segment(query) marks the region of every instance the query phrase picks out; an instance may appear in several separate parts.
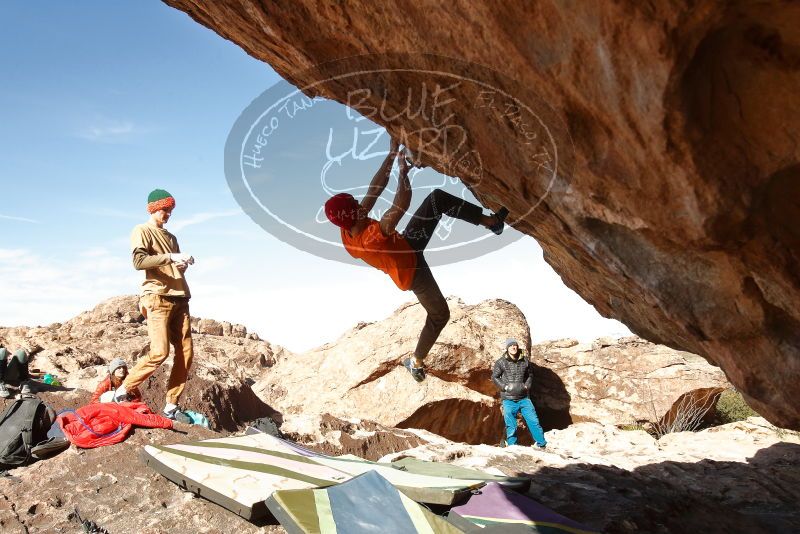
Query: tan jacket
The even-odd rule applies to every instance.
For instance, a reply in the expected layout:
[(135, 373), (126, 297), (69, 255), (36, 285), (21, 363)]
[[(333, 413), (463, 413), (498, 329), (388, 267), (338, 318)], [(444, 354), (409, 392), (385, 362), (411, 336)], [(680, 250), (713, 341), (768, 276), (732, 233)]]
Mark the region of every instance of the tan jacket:
[(182, 297), (191, 297), (190, 292), (184, 274), (179, 271), (170, 258), (170, 253), (180, 253), (177, 238), (165, 229), (146, 223), (135, 226), (132, 232), (131, 237), (132, 260), (135, 269), (145, 271), (145, 279), (141, 286), (140, 295), (153, 294)]

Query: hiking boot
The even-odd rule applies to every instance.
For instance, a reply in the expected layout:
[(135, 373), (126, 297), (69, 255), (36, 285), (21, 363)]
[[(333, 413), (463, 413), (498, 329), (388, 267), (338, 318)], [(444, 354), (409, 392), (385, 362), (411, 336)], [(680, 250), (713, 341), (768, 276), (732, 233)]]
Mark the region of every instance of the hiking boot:
[(166, 418), (177, 422), (190, 425), (193, 424), (191, 417), (176, 406), (170, 410), (166, 409), (162, 411), (162, 415)]
[(23, 396), (31, 396), (33, 395), (32, 390), (29, 384), (28, 383), (24, 383), (21, 387), (20, 391), (20, 395)]
[(504, 229), (505, 224), (504, 222), (509, 212), (507, 208), (503, 207), (494, 214), (494, 215), (497, 220), (497, 222), (489, 227), (490, 230), (497, 235), (501, 235)]
[(537, 449), (544, 450), (545, 450), (547, 445), (545, 444), (541, 444), (537, 443), (532, 446), (536, 447)]
[(8, 389), (4, 383), (0, 382), (0, 398), (8, 398), (10, 397), (10, 393)]
[(425, 372), (424, 367), (413, 367), (411, 358), (407, 358), (403, 360), (403, 365), (410, 373), (414, 380), (420, 383), (425, 380), (426, 376)]

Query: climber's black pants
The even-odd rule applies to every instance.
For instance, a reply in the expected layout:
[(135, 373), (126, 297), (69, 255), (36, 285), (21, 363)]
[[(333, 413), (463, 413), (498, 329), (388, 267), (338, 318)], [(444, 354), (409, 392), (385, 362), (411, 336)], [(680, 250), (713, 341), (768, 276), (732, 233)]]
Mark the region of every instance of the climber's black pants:
[(446, 215), (478, 225), (482, 214), (480, 207), (440, 189), (436, 189), (425, 199), (416, 211), (403, 234), (406, 240), (417, 253), (417, 267), (411, 289), (427, 313), (427, 317), (419, 338), (414, 354), (417, 358), (422, 359), (426, 356), (449, 320), (450, 314), (447, 303), (424, 257), (423, 253), (433, 235), (442, 216)]

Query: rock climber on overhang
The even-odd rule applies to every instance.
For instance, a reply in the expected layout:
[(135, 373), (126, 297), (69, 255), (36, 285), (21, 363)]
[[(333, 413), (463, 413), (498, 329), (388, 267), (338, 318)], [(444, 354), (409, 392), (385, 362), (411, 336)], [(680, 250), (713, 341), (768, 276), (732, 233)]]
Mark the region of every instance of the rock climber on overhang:
[[(325, 213), (328, 219), (339, 228), (342, 242), (349, 254), (386, 273), (401, 290), (413, 292), (428, 314), (414, 353), (402, 363), (418, 383), (426, 378), (424, 360), (450, 317), (448, 305), (424, 257), (424, 252), (442, 216), (446, 215), (488, 228), (499, 236), (503, 232), (507, 210), (502, 208), (492, 215), (484, 215), (482, 208), (440, 189), (432, 191), (418, 208), (402, 234), (396, 231), (396, 227), (409, 208), (412, 194), (408, 173), (410, 166), (405, 149), (399, 151), (399, 143), (392, 138), (388, 154), (370, 183), (367, 193), (360, 202), (348, 193), (340, 193), (330, 198), (325, 204)], [(398, 187), (391, 207), (378, 221), (367, 216), (386, 187), (395, 158), (399, 167)]]

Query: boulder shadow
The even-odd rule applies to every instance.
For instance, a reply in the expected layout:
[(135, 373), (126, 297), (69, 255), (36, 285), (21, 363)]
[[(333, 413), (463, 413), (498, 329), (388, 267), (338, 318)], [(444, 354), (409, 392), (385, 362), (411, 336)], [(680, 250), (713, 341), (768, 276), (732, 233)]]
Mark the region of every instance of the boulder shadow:
[[(220, 432), (235, 432), (245, 427), (248, 422), (267, 416), (274, 420), (279, 427), (283, 422), (282, 414), (261, 400), (245, 382), (226, 384), (224, 380), (212, 381), (190, 373), (180, 400), (181, 409), (194, 411), (205, 415), (208, 419), (212, 430)], [(164, 404), (170, 367), (162, 364), (140, 387), (143, 401), (154, 411), (159, 411)]]
[(574, 422), (570, 414), (571, 397), (562, 379), (551, 369), (538, 365), (532, 361), (531, 366), (533, 374), (533, 380), (531, 398), (539, 417), (540, 423), (545, 431), (566, 428)]
[(74, 391), (75, 388), (58, 385), (58, 386), (37, 381), (31, 388), (34, 394), (40, 393), (51, 392), (63, 392)]
[(529, 496), (565, 516), (607, 533), (661, 532), (744, 532), (757, 533), (800, 532), (800, 444), (781, 442), (759, 451), (745, 462), (705, 460), (693, 463), (669, 461), (644, 465), (630, 471), (612, 466), (589, 464), (573, 464), (562, 467), (545, 467), (529, 475), (533, 480)]

